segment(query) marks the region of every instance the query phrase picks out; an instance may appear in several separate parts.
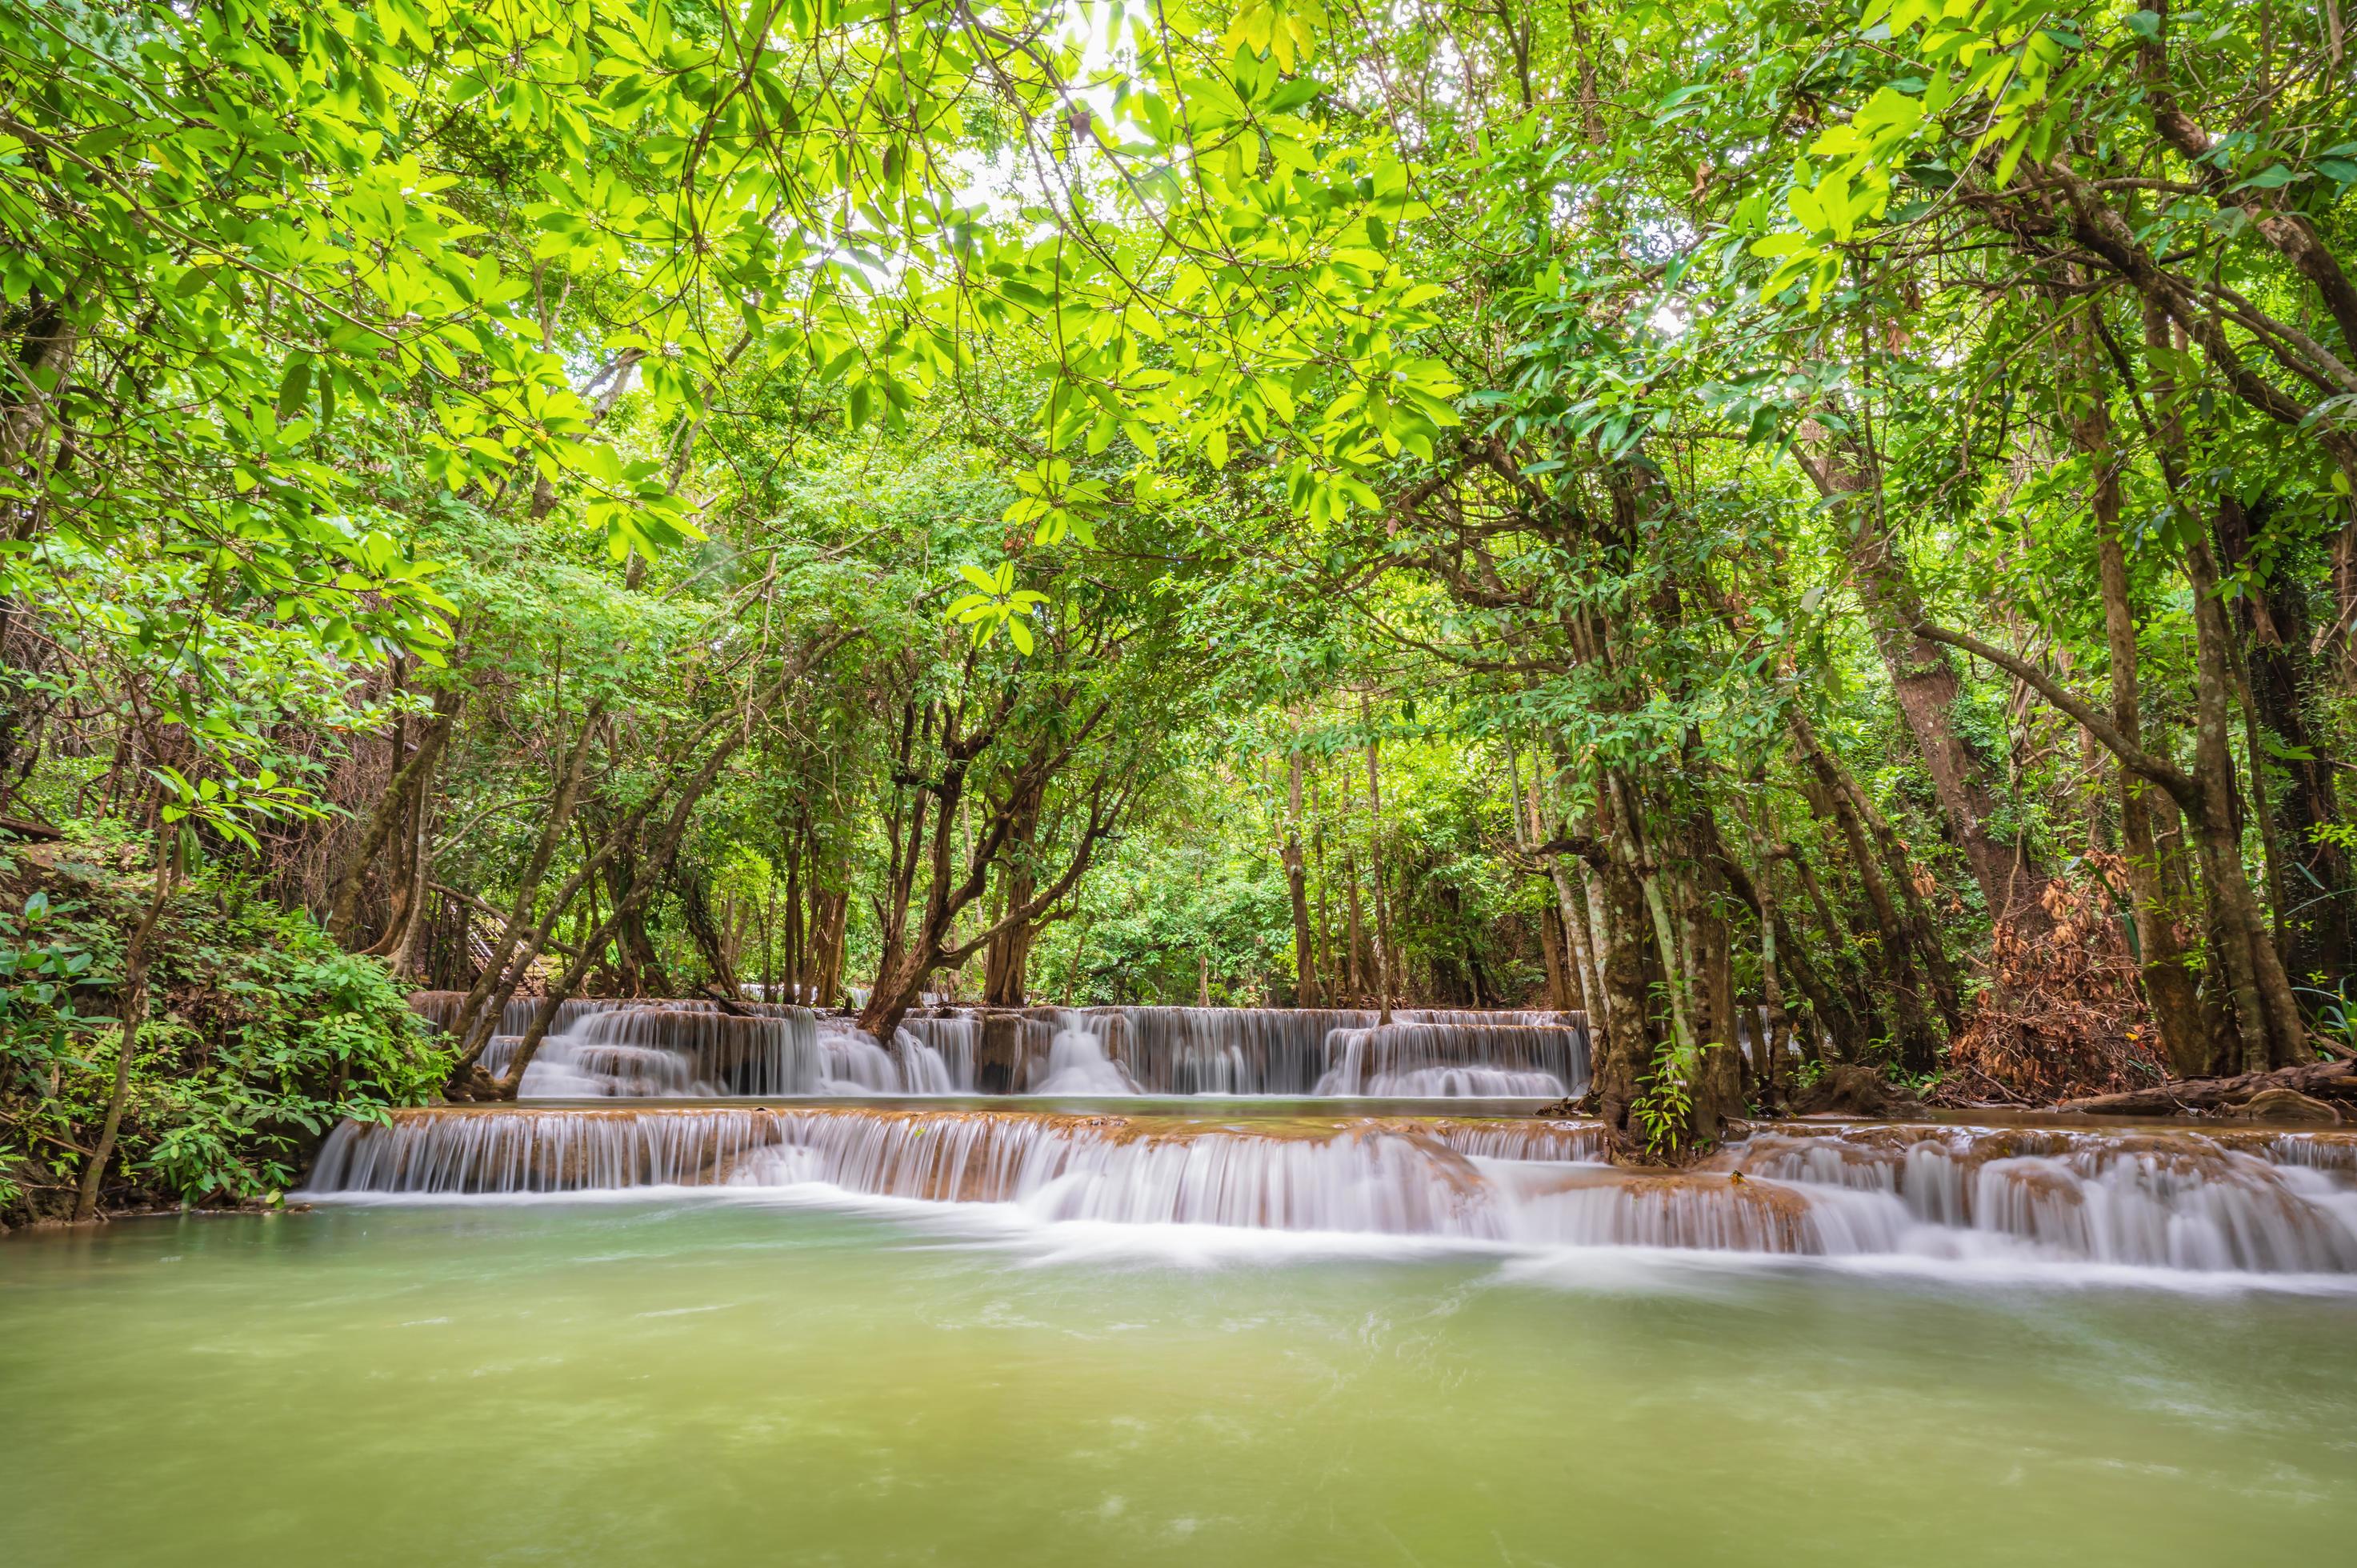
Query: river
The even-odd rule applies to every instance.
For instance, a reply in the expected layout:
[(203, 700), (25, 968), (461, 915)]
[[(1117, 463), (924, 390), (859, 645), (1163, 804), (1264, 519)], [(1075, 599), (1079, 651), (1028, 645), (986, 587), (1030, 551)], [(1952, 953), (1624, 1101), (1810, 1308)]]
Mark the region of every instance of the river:
[(1999, 1266), (1920, 1257), (1808, 1258), (1028, 1219), (1000, 1204), (926, 1205), (795, 1187), (361, 1202), (297, 1213), (144, 1219), (0, 1240), (0, 1561), (12, 1564), (624, 1563), (1106, 1564), (2302, 1563), (2345, 1560), (2357, 1504), (2357, 1299), (2342, 1279), (2212, 1272)]

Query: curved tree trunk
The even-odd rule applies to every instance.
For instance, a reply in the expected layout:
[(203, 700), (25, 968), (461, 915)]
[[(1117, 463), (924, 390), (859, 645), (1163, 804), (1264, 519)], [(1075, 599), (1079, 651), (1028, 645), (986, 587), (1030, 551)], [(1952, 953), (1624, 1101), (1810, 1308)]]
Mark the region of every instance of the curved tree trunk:
[(1878, 467), (1862, 431), (1827, 443), (1819, 460), (1803, 464), (1825, 498), (1841, 503), (1859, 594), (1874, 639), (1952, 833), (1964, 850), (1992, 915), (2029, 939), (2044, 935), (2053, 924), (2042, 898), (2049, 877), (2024, 848), (1999, 837), (1991, 825), (1997, 811), (1989, 762), (1959, 732), (1953, 714), (1962, 683), (1944, 650), (1912, 630), (1926, 616), (1906, 561), (1889, 533)]
[(463, 693), (456, 687), (436, 693), (433, 716), (425, 725), (416, 748), (404, 763), (397, 758), (393, 772), (352, 850), (339, 870), (331, 890), (328, 929), (331, 937), (349, 948), (358, 924), (359, 897), (367, 870), (406, 814), (413, 790), (422, 790), (448, 736), (463, 701)]
[(159, 843), (154, 886), (148, 905), (126, 948), (123, 1003), (114, 1074), (100, 1133), (83, 1165), (72, 1219), (76, 1223), (93, 1219), (105, 1168), (112, 1158), (118, 1140), (140, 1035), (146, 1010), (155, 934), (170, 895), (177, 867), (180, 832), (177, 827), (165, 830), (167, 842)]

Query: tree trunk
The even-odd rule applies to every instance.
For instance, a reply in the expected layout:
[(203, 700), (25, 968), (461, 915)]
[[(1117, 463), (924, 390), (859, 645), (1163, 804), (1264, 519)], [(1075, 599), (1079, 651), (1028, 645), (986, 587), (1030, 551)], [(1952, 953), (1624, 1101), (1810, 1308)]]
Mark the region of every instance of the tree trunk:
[(1810, 861), (1795, 847), (1780, 857), (1792, 867), (1795, 879), (1835, 956), (1839, 971), (1831, 981), (1819, 981), (1813, 990), (1801, 944), (1786, 942), (1786, 962), (1830, 1039), (1835, 1062), (1862, 1063), (1875, 1033), (1873, 1024), (1879, 1016), (1866, 991), (1866, 972), (1858, 959), (1853, 934), (1836, 917)]
[(810, 907), (810, 940), (805, 969), (812, 1004), (822, 1008), (833, 1006), (843, 994), (842, 979), (849, 897), (848, 890), (824, 891), (813, 883), (807, 895)]
[[(525, 935), (543, 881), (577, 808), (595, 729), (603, 714), (603, 703), (594, 703), (585, 714), (574, 746), (559, 756), (550, 807), (496, 943), (454, 1022), (452, 1031), (461, 1052), (460, 1072), (469, 1069), (491, 1036), (510, 999), (576, 891), (594, 875), (595, 853), (585, 854), (585, 867), (569, 879), (527, 943)], [(594, 952), (585, 929), (579, 947), (582, 952)]]
[(115, 1071), (100, 1134), (84, 1164), (72, 1218), (77, 1224), (94, 1219), (105, 1167), (111, 1160), (118, 1140), (147, 1000), (148, 980), (154, 937), (172, 889), (182, 831), (177, 826), (165, 830), (166, 843), (159, 843), (155, 882), (148, 906), (126, 947), (123, 1005)]
[(1345, 848), (1344, 865), (1348, 902), (1348, 983), (1353, 1001), (1363, 1001), (1372, 989), (1367, 983), (1366, 950), (1361, 894), (1354, 849)]
[(1550, 1009), (1558, 1012), (1573, 1010), (1574, 1004), (1566, 956), (1563, 918), (1559, 908), (1551, 902), (1541, 907), (1539, 927), (1547, 1004)]
[(1784, 1054), (1790, 1022), (1784, 1004), (1778, 941), (1780, 920), (1772, 878), (1772, 860), (1775, 829), (1772, 812), (1765, 796), (1764, 780), (1754, 780), (1760, 792), (1744, 822), (1752, 858), (1760, 874), (1754, 879), (1760, 933), (1760, 958), (1762, 995), (1761, 1036), (1758, 1043), (1758, 1069), (1764, 1105), (1773, 1108), (1783, 1104)]
[(1941, 1022), (1951, 1036), (1964, 1026), (1960, 983), (1947, 954), (1936, 922), (1915, 881), (1908, 854), (1893, 828), (1846, 767), (1828, 752), (1820, 752), (1830, 768), (1833, 780), (1866, 828), (1881, 858), (1887, 881), (1898, 890), (1912, 957), (1920, 962), (1929, 981), (1932, 998)]
[(416, 749), (404, 763), (396, 756), (394, 768), (354, 848), (342, 865), (332, 886), (328, 925), (330, 937), (349, 948), (358, 923), (358, 904), (362, 881), (369, 867), (401, 822), (413, 790), (422, 789), (449, 735), (464, 696), (453, 687), (436, 694), (433, 717), (423, 728)]
[(975, 1065), (975, 1090), (985, 1094), (1012, 1094), (1021, 1090), (1024, 1064), (1023, 1046), (1026, 1020), (1021, 1012), (991, 1010), (983, 1014)]
[[(803, 857), (799, 835), (791, 835), (785, 855), (785, 880), (782, 903), (782, 933), (780, 981), (788, 997), (798, 1004), (806, 1000), (802, 990), (804, 958), (802, 897), (801, 880)], [(772, 894), (777, 893), (774, 872), (771, 880)]]
[(1297, 1007), (1313, 1007), (1318, 1004), (1318, 976), (1307, 894), (1307, 874), (1299, 830), (1302, 806), (1303, 762), (1298, 749), (1289, 755), (1286, 815), (1282, 853), (1293, 921), (1297, 968), (1294, 1001)]
[[(986, 1006), (1021, 1008), (1028, 1001), (1028, 962), (1039, 928), (1029, 920), (1008, 920), (985, 947), (985, 1003)], [(1016, 804), (1002, 880), (1001, 904), (1004, 909), (1018, 908), (1030, 901), (1037, 888), (1032, 857), (1039, 814), (1039, 800), (1034, 796)]]
[(2222, 959), (2234, 1004), (2243, 1070), (2255, 1072), (2292, 1064), (2305, 1048), (2305, 1031), (2268, 923), (2243, 865), (2240, 826), (2233, 796), (2234, 769), (2231, 746), (2233, 692), (2229, 628), (2209, 542), (2197, 536), (2185, 553), (2188, 577), (2195, 596), (2197, 722), (2194, 772), (2201, 810), (2190, 815), (2208, 898), (2211, 940)]
[[(1374, 962), (1380, 1024), (1390, 1025), (1394, 984), (1387, 897), (1383, 865), (1378, 743), (1370, 728), (1366, 749), (1368, 790), (1370, 868), (1376, 915)], [(1370, 707), (1365, 693), (1361, 693), (1362, 720)]]
[[(2326, 752), (2326, 736), (2310, 717), (2311, 635), (2302, 590), (2279, 563), (2268, 563), (2268, 569), (2233, 601), (2256, 721), (2278, 745), (2271, 759), (2263, 742), (2252, 749), (2255, 768), (2273, 761), (2287, 779), (2272, 810), (2285, 869), (2277, 912), (2286, 932), (2288, 967), (2296, 982), (2330, 982), (2357, 968), (2357, 877), (2341, 845), (2318, 830), (2339, 822), (2334, 759)], [(2221, 566), (2229, 575), (2259, 569), (2252, 546), (2269, 516), (2264, 506), (2248, 512), (2232, 496), (2222, 498), (2215, 517)]]
[(1600, 1029), (1591, 1026), (1592, 1089), (1600, 1119), (1615, 1130), (1627, 1131), (1632, 1107), (1652, 1068), (1653, 1055), (1644, 960), (1639, 943), (1648, 920), (1643, 892), (1632, 866), (1637, 857), (1632, 846), (1613, 844), (1625, 831), (1620, 811), (1606, 793), (1599, 791), (1596, 819), (1597, 834), (1610, 849), (1603, 864), (1593, 868), (1590, 891), (1602, 895), (1591, 902), (1598, 919), (1597, 937), (1604, 1023)]
[(1834, 766), (1798, 712), (1789, 714), (1792, 735), (1810, 774), (1805, 793), (1814, 810), (1836, 825), (1846, 843), (1878, 936), (1878, 959), (1889, 983), (1889, 997), (1895, 1010), (1900, 1063), (1909, 1072), (1928, 1072), (1936, 1066), (1939, 1044), (1923, 1003), (1924, 990), (1910, 934), (1900, 916), (1869, 835)]
[(1571, 875), (1563, 854), (1540, 850), (1551, 839), (1542, 804), (1540, 754), (1534, 754), (1534, 771), (1525, 791), (1517, 777), (1513, 781), (1517, 798), (1510, 801), (1517, 841), (1526, 851), (1543, 855), (1553, 900), (1542, 910), (1541, 931), (1544, 961), (1546, 965), (1550, 1005), (1557, 1010), (1575, 1010), (1592, 1015), (1598, 1010), (1593, 998), (1596, 991), (1588, 975), (1584, 936), (1576, 908)]
[[(2149, 802), (2156, 788), (2122, 765), (2117, 767), (2122, 851), (2130, 884), (2132, 921), (2137, 939), (2142, 979), (2166, 1054), (2180, 1076), (2205, 1070), (2210, 1054), (2212, 1031), (2163, 886)], [(2073, 432), (2095, 467), (2091, 506), (2096, 525), (2097, 559), (2104, 607), (2113, 723), (2128, 740), (2142, 745), (2138, 648), (2124, 544), (2119, 532), (2121, 461), (2114, 447), (2106, 403), (2100, 393), (2089, 399)]]
[(1992, 825), (1997, 809), (1990, 763), (1959, 733), (1953, 712), (1962, 692), (1958, 676), (1944, 650), (1911, 630), (1926, 617), (1909, 568), (1889, 531), (1879, 470), (1863, 430), (1828, 443), (1819, 461), (1804, 465), (1826, 499), (1842, 502), (1860, 600), (1893, 689), (1951, 831), (1964, 850), (1993, 917), (2029, 939), (2044, 935), (2053, 922), (2041, 899), (2048, 878), (2030, 855), (1997, 836)]
[(673, 879), (689, 934), (708, 968), (713, 984), (722, 995), (733, 999), (742, 998), (742, 990), (725, 937), (711, 910), (706, 879), (699, 870), (692, 868), (676, 873)]

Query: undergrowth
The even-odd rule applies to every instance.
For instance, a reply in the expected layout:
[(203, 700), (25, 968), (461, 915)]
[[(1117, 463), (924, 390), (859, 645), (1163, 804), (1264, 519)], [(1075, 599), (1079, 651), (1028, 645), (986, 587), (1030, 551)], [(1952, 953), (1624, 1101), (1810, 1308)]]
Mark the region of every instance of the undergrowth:
[[(305, 912), (287, 912), (230, 870), (201, 868), (174, 893), (160, 924), (148, 1018), (138, 1041), (118, 1145), (102, 1191), (106, 1208), (233, 1203), (292, 1187), (319, 1140), (343, 1117), (381, 1121), (389, 1106), (425, 1102), (447, 1072), (447, 1053), (428, 1040), (391, 973), (376, 960), (342, 952)], [(82, 829), (56, 849), (0, 851), (0, 1226), (63, 1215), (70, 1208), (113, 1090), (121, 1037), (115, 1020), (126, 933), (145, 900), (148, 875), (138, 851), (101, 826)]]

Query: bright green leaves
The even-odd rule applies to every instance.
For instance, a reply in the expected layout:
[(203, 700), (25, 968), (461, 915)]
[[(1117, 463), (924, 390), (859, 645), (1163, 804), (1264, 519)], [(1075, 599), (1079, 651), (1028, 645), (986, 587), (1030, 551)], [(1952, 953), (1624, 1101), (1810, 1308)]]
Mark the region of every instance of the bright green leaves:
[(1290, 72), (1313, 49), (1318, 31), (1326, 26), (1326, 13), (1312, 0), (1288, 4), (1284, 0), (1243, 0), (1221, 41), (1224, 49), (1248, 51), (1254, 56), (1267, 55), (1281, 71)]
[(1019, 653), (1028, 657), (1036, 650), (1036, 639), (1028, 621), (1039, 612), (1033, 607), (1049, 603), (1046, 594), (1015, 588), (1015, 563), (1006, 562), (994, 571), (969, 564), (957, 568), (962, 577), (976, 590), (950, 603), (945, 618), (969, 627), (975, 647), (985, 647), (1003, 627)]
[(1323, 452), (1354, 463), (1397, 456), (1405, 449), (1429, 463), (1436, 456), (1435, 441), (1440, 433), (1461, 423), (1449, 400), (1462, 391), (1446, 367), (1437, 360), (1396, 354), (1382, 344), (1357, 367), (1362, 375), (1328, 403), (1318, 428)]
[(1297, 460), (1287, 470), (1287, 494), (1296, 511), (1308, 520), (1313, 528), (1322, 529), (1348, 514), (1353, 507), (1373, 513), (1382, 511), (1383, 502), (1379, 493), (1369, 484), (1346, 471), (1317, 467), (1308, 456)]
[(1817, 134), (1796, 164), (1782, 202), (1789, 220), (1751, 242), (1750, 253), (1771, 263), (1759, 296), (1772, 300), (1805, 282), (1807, 308), (1817, 309), (1841, 278), (1845, 258), (1878, 242), (1904, 169), (1925, 156), (2000, 189), (2010, 183), (2025, 158), (2036, 165), (2055, 155), (2070, 127), (2070, 105), (2104, 63), (2048, 0), (1869, 0), (1861, 16), (1860, 32), (1894, 55), (1899, 73)]
[(274, 770), (264, 767), (249, 779), (231, 773), (192, 780), (177, 768), (166, 765), (149, 769), (167, 795), (160, 812), (164, 823), (203, 827), (250, 850), (259, 848), (252, 823), (322, 819), (327, 813), (306, 792), (282, 780)]
[(1034, 544), (1053, 544), (1071, 535), (1085, 546), (1096, 544), (1095, 522), (1108, 510), (1108, 488), (1102, 480), (1077, 477), (1070, 462), (1054, 457), (1036, 465), (1031, 470), (1015, 475), (1013, 482), (1021, 495), (1002, 514), (1006, 521), (1030, 530)]

